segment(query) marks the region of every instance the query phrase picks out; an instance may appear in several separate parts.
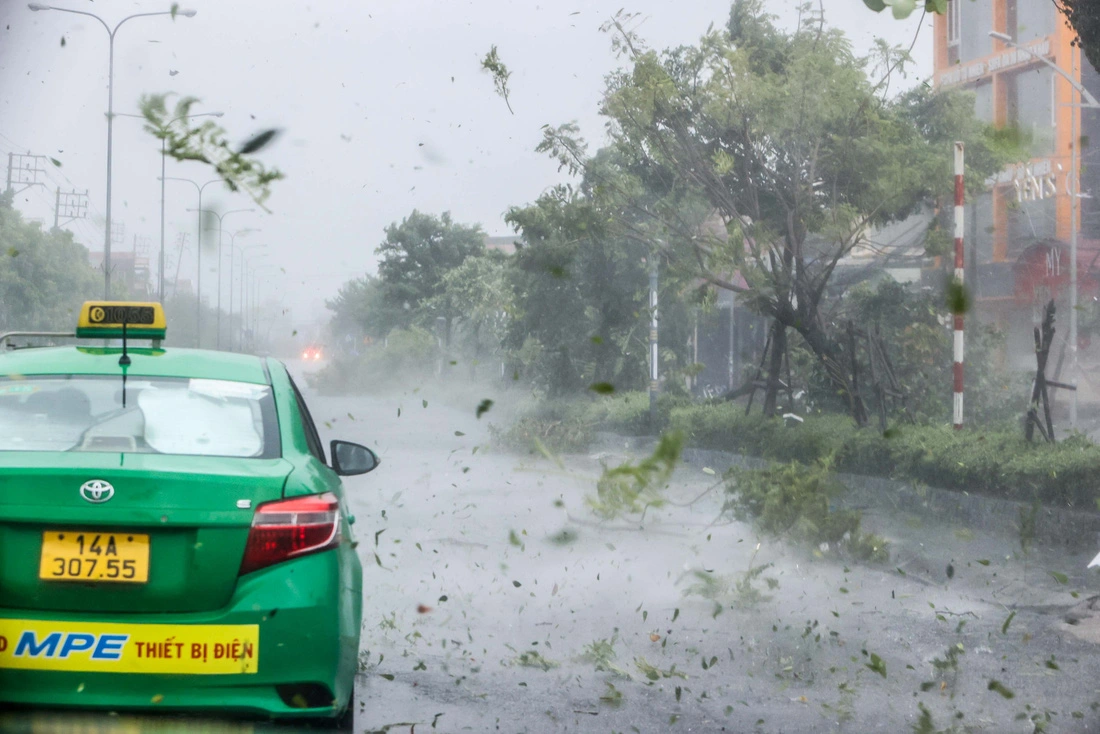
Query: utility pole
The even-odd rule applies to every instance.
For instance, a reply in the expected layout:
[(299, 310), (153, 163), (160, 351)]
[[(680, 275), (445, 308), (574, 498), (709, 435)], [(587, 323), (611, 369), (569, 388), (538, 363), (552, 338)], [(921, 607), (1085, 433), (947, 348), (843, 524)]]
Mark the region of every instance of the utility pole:
[[(1078, 222), (1080, 207), (1079, 147), (1080, 143), (1079, 124), (1081, 108), (1071, 109), (1072, 130), (1071, 135), (1071, 163), (1070, 174), (1071, 188), (1069, 192), (1071, 200), (1070, 255), (1070, 305), (1069, 342), (1071, 357), (1072, 384), (1077, 385), (1080, 378), (1078, 352), (1078, 265), (1077, 261), (1078, 249)], [(1075, 388), (1072, 392), (1070, 411), (1070, 427), (1077, 429), (1078, 409), (1078, 392)], [(1079, 49), (1071, 47), (1070, 52), (1071, 70), (1071, 79), (1078, 79), (1077, 56)], [(1074, 102), (1080, 106), (1081, 101), (1079, 96)], [(1071, 84), (1075, 92), (1076, 87)]]
[(656, 426), (657, 412), (657, 402), (659, 382), (658, 347), (658, 282), (657, 259), (654, 255), (650, 264), (649, 285), (649, 302), (651, 314), (649, 340), (650, 364), (649, 411), (651, 429)]
[(14, 192), (19, 193), (34, 186), (44, 186), (45, 184), (39, 180), (39, 175), (46, 175), (45, 165), (46, 157), (41, 155), (8, 153), (7, 181), (6, 190), (11, 190), (14, 185), (22, 185), (20, 189)]
[(88, 191), (80, 192), (76, 191), (64, 192), (58, 187), (56, 191), (55, 204), (54, 229), (77, 219), (87, 218), (89, 195)]
[(148, 254), (151, 246), (151, 238), (147, 236), (139, 236), (134, 234), (133, 263), (134, 275), (136, 279), (140, 266), (144, 266), (140, 270), (144, 275), (142, 282), (142, 289), (148, 296), (149, 290), (149, 279), (150, 275)]
[[(964, 213), (965, 209), (964, 168), (964, 142), (955, 142), (954, 147), (955, 199), (954, 220), (954, 284), (961, 291), (964, 285)], [(955, 310), (954, 317), (953, 412), (953, 422), (955, 430), (959, 430), (963, 427), (964, 408), (964, 318), (960, 303), (954, 303)], [(962, 292), (955, 300), (963, 300)]]
[(178, 253), (176, 267), (176, 271), (173, 288), (173, 296), (178, 296), (179, 275), (182, 262), (182, 257), (188, 237), (187, 233), (181, 232), (177, 236), (178, 248)]

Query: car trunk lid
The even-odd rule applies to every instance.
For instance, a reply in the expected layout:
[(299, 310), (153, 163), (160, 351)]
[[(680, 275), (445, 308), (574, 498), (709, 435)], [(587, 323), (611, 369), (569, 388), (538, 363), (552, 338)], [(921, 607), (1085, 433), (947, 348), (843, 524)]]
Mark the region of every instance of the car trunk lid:
[[(216, 609), (228, 602), (234, 590), (255, 506), (281, 497), (291, 465), (287, 460), (80, 452), (0, 452), (0, 608), (93, 612), (190, 612)], [(141, 556), (147, 557), (147, 579), (141, 583)], [(142, 535), (148, 538), (147, 552), (142, 549)], [(135, 562), (122, 569), (127, 557)]]

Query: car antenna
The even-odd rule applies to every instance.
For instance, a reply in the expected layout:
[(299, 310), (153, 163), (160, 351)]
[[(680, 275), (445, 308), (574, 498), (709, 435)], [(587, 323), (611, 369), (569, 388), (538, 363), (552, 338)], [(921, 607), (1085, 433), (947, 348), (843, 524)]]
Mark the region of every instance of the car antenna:
[(123, 367), (127, 367), (131, 364), (131, 360), (127, 352), (127, 322), (124, 318), (122, 322), (122, 354), (119, 360), (119, 365)]
[(122, 407), (126, 409), (126, 379), (127, 368), (131, 365), (131, 360), (127, 352), (127, 320), (124, 315), (122, 322), (122, 354), (119, 360), (119, 365), (122, 369)]

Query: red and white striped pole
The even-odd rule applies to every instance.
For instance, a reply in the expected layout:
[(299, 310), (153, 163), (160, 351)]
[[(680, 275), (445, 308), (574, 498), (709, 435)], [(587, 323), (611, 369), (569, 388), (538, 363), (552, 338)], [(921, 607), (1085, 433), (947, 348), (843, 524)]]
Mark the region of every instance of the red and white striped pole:
[[(963, 252), (964, 214), (964, 142), (954, 142), (955, 201), (954, 222), (954, 239), (955, 259), (954, 280), (956, 287), (961, 290), (964, 284), (964, 256)], [(958, 430), (962, 428), (963, 421), (964, 391), (964, 318), (962, 310), (958, 309), (954, 314), (953, 415), (954, 428)], [(961, 294), (954, 305), (958, 307), (962, 305)]]

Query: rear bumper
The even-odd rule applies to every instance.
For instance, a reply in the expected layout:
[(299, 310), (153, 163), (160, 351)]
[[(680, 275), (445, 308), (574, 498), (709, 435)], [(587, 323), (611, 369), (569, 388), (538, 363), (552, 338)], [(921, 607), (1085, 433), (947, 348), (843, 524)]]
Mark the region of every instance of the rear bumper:
[[(350, 601), (360, 590), (340, 573), (339, 550), (332, 550), (261, 570), (242, 578), (229, 605), (218, 611), (186, 614), (75, 615), (0, 608), (0, 629), (37, 628), (38, 660), (27, 660), (34, 647), (25, 643), (18, 661), (12, 655), (20, 641), (9, 637), (0, 656), (0, 702), (33, 706), (180, 711), (216, 710), (280, 717), (335, 716), (346, 707), (357, 665), (359, 626)], [(91, 659), (99, 643), (90, 652), (72, 653), (62, 660), (67, 635), (108, 631), (122, 634), (129, 626), (134, 632), (120, 650), (117, 635), (103, 647), (108, 658), (117, 650), (119, 667)], [(220, 643), (211, 638), (204, 655), (213, 664), (214, 644), (228, 644), (240, 629), (239, 669), (255, 672), (227, 672), (223, 659), (216, 674), (206, 674), (194, 646), (219, 625)], [(153, 658), (137, 656), (136, 643), (169, 643), (170, 647), (156, 646)], [(56, 630), (61, 634), (53, 651), (45, 640)], [(246, 657), (243, 641), (255, 639), (256, 644)], [(75, 651), (85, 643), (69, 643)], [(83, 670), (63, 669), (83, 665)]]

